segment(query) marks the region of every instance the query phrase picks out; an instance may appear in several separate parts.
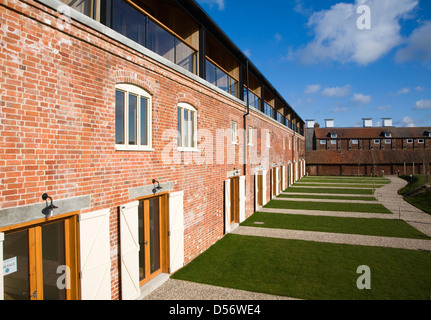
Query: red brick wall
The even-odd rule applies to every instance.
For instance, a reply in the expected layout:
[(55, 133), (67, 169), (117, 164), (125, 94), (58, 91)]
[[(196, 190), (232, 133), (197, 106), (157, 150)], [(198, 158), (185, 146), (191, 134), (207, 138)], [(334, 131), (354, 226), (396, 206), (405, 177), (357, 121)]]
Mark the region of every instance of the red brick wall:
[[(202, 161), (201, 154), (172, 152), (177, 157), (181, 157), (180, 163), (168, 161), (162, 156), (172, 142), (166, 130), (177, 130), (176, 107), (179, 102), (188, 102), (196, 108), (198, 113), (198, 130), (200, 137), (205, 134), (213, 135), (213, 146), (222, 147), (216, 142), (217, 131), (230, 129), (232, 120), (237, 121), (239, 129), (244, 127), (244, 106), (162, 65), (135, 51), (75, 22), (66, 25), (59, 14), (33, 1), (0, 1), (0, 72), (1, 113), (0, 118), (0, 209), (38, 203), (42, 193), (47, 192), (57, 200), (85, 195), (91, 195), (91, 211), (107, 208), (111, 209), (112, 299), (119, 299), (118, 232), (118, 206), (129, 202), (129, 188), (150, 184), (153, 178), (163, 182), (174, 182), (174, 191), (184, 190), (185, 236), (185, 259), (187, 264), (223, 236), (223, 184), (228, 172), (237, 169), (243, 170), (243, 132), (239, 130), (240, 144), (227, 153), (235, 160), (218, 162), (214, 151), (212, 161)], [(114, 150), (115, 128), (115, 85), (124, 82), (134, 84), (143, 88), (153, 96), (153, 152), (119, 152)], [(270, 164), (290, 161), (299, 154), (289, 149), (288, 139), (292, 139), (292, 132), (252, 111), (246, 123), (257, 130), (259, 139), (261, 130), (265, 129), (271, 132), (271, 147), (261, 160), (246, 166), (246, 188), (247, 192), (246, 215), (251, 216), (254, 208), (254, 180), (250, 175), (251, 168), (263, 164), (268, 171)], [(225, 148), (231, 144), (228, 138)], [(267, 174), (267, 186), (271, 185)], [(263, 141), (257, 140), (259, 148)], [(262, 148), (267, 148), (265, 139)], [(286, 141), (283, 150), (283, 137)]]

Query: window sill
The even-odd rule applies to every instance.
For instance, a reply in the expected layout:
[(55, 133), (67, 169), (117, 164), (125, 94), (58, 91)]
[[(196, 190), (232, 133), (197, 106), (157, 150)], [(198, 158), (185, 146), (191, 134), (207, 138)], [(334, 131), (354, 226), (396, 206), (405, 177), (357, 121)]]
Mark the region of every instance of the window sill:
[(152, 148), (147, 146), (133, 146), (119, 145), (115, 145), (115, 151), (119, 151), (142, 152), (152, 152), (156, 151)]

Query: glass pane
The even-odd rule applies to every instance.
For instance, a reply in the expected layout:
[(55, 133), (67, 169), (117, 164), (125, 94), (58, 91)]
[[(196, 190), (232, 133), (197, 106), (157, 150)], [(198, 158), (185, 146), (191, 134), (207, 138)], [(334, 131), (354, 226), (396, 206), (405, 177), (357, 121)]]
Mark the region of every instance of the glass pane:
[(138, 217), (139, 235), (138, 233), (140, 249), (139, 260), (139, 273), (140, 281), (144, 280), (146, 278), (145, 271), (145, 247), (144, 220), (144, 207), (142, 202), (141, 201), (138, 212)]
[(88, 16), (92, 17), (91, 11), (92, 7), (92, 1), (94, 0), (62, 0), (60, 1), (68, 5), (78, 11)]
[(147, 146), (148, 144), (148, 100), (145, 98), (143, 98), (141, 96), (140, 103), (140, 140), (141, 145)]
[(236, 143), (238, 142), (237, 135), (237, 124), (236, 122), (232, 122), (232, 129), (231, 127), (232, 133), (231, 131), (232, 135), (232, 143)]
[(64, 221), (56, 223), (50, 224), (42, 227), (42, 248), (43, 270), (43, 294), (44, 300), (66, 300), (66, 290), (67, 286), (66, 271), (69, 272), (65, 265), (65, 244)]
[(183, 127), (184, 143), (184, 147), (190, 147), (189, 130), (189, 112), (188, 110), (185, 110), (183, 111), (184, 115), (184, 123)]
[(191, 72), (195, 72), (194, 71), (195, 51), (179, 40), (177, 40), (176, 43), (176, 64)]
[(191, 147), (195, 148), (196, 146), (195, 128), (195, 112), (191, 111), (190, 112), (190, 117), (191, 119), (190, 124), (190, 129)]
[(116, 134), (116, 138), (115, 143), (118, 144), (125, 144), (124, 135), (124, 100), (125, 96), (124, 92), (116, 90), (116, 101), (115, 112), (116, 118), (115, 122)]
[(130, 94), (129, 95), (129, 120), (128, 118), (129, 124), (129, 145), (137, 145), (137, 96)]
[(160, 231), (159, 198), (149, 200), (150, 220), (150, 256), (151, 274), (160, 269)]
[(211, 62), (207, 60), (206, 63), (206, 80), (211, 83), (211, 84), (216, 85), (216, 68)]
[(169, 33), (165, 30), (150, 20), (148, 23), (148, 42), (147, 47), (154, 52), (175, 63), (174, 48), (175, 44), (174, 37)]
[(216, 75), (217, 79), (216, 78), (217, 86), (219, 88), (227, 92), (228, 92), (229, 84), (229, 79), (228, 75), (219, 69), (217, 67), (217, 71)]
[(113, 3), (112, 28), (116, 31), (130, 39), (144, 46), (145, 46), (145, 26), (146, 20), (145, 16), (122, 0), (114, 0)]
[(178, 139), (178, 147), (182, 147), (182, 121), (181, 108), (177, 108), (177, 121)]
[(3, 257), (4, 287), (4, 296), (5, 300), (28, 300), (30, 296), (29, 289), (29, 263), (28, 240), (28, 230), (10, 234), (6, 234), (3, 246)]

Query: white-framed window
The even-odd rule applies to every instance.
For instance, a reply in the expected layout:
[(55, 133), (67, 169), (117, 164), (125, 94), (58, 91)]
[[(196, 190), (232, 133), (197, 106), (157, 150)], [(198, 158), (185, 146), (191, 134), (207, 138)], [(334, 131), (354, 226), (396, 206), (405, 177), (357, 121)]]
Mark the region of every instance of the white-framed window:
[(407, 139), (407, 143), (409, 144), (413, 144), (413, 139)]
[(271, 133), (269, 132), (267, 132), (266, 137), (266, 144), (269, 149), (271, 146)]
[(374, 139), (374, 144), (380, 144), (380, 139)]
[(390, 139), (386, 139), (385, 142), (385, 144), (391, 144), (392, 141)]
[(358, 145), (359, 144), (359, 140), (355, 139), (353, 139), (352, 142), (353, 145)]
[[(320, 145), (326, 145), (326, 140), (320, 140)], [(289, 147), (289, 149), (290, 149), (290, 148)]]
[(237, 144), (239, 143), (238, 132), (238, 123), (236, 121), (232, 121), (231, 124), (231, 135), (232, 144)]
[(337, 140), (331, 140), (331, 145), (336, 145), (337, 144)]
[(423, 139), (418, 139), (418, 143), (420, 144), (424, 144), (425, 140)]
[(152, 99), (151, 95), (141, 88), (130, 84), (117, 84), (116, 89), (115, 116), (115, 150), (122, 151), (152, 151)]
[(253, 129), (250, 125), (248, 128), (248, 144), (249, 146), (253, 146)]
[(197, 151), (197, 112), (195, 108), (189, 104), (185, 103), (179, 103), (177, 107), (177, 119), (178, 141), (178, 149), (181, 151)]

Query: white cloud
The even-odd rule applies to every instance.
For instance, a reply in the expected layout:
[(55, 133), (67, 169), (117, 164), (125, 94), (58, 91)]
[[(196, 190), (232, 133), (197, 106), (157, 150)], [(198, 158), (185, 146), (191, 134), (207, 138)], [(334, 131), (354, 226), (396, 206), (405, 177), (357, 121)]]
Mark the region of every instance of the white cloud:
[(410, 88), (404, 88), (402, 89), (395, 94), (397, 95), (406, 94), (410, 93)]
[(214, 5), (218, 6), (219, 11), (220, 10), (224, 10), (225, 8), (225, 0), (198, 0), (198, 2), (202, 4), (206, 4), (210, 6), (211, 9)]
[(401, 121), (401, 124), (405, 127), (416, 127), (416, 126), (413, 119), (409, 116), (405, 116)]
[(326, 88), (322, 91), (322, 95), (326, 97), (344, 97), (350, 94), (351, 92), (351, 86), (349, 85), (347, 85), (343, 87), (338, 87)]
[(410, 36), (407, 40), (407, 45), (396, 53), (396, 61), (400, 62), (411, 61), (419, 61), (425, 64), (429, 64), (431, 67), (431, 43), (430, 39), (431, 29), (431, 21), (427, 21), (420, 27), (414, 30)]
[(251, 51), (250, 49), (246, 49), (242, 52), (249, 58), (253, 57), (252, 56)]
[(370, 103), (372, 99), (373, 98), (369, 95), (359, 94), (354, 94), (353, 98), (350, 100), (353, 102), (360, 105), (364, 105)]
[(416, 86), (418, 87), (415, 87), (415, 90), (419, 92), (425, 91), (424, 90), (425, 88), (420, 86)]
[(321, 90), (321, 86), (320, 84), (317, 84), (313, 85), (308, 85), (305, 90), (304, 93), (307, 94), (312, 94), (317, 92)]
[(304, 3), (304, 0), (295, 0), (295, 5), (294, 10), (298, 13), (305, 16), (309, 16), (311, 15), (313, 10), (311, 8), (307, 8)]
[[(343, 3), (339, 3), (333, 6), (328, 10), (323, 10), (315, 13), (309, 18), (308, 25), (312, 30), (314, 34), (314, 39), (304, 47), (295, 52), (296, 58), (307, 64), (314, 63), (325, 60), (333, 60), (342, 63), (353, 62), (364, 65), (369, 64), (377, 60), (402, 43), (401, 29), (399, 21), (409, 13), (418, 5), (418, 0), (356, 0), (356, 4)], [(371, 29), (360, 30), (357, 26), (357, 20), (362, 16), (356, 12), (358, 5), (367, 4), (371, 10)]]
[(418, 110), (431, 109), (431, 100), (419, 100), (421, 101), (417, 101), (416, 104), (413, 109), (416, 110)]
[(332, 112), (337, 113), (346, 112), (350, 111), (350, 109), (346, 107), (342, 107), (341, 106), (334, 108), (332, 111)]
[(380, 111), (385, 111), (391, 109), (391, 105), (386, 105), (382, 106), (380, 106), (376, 109)]
[(278, 43), (282, 41), (283, 41), (283, 36), (279, 33), (277, 32), (274, 36), (275, 42)]

